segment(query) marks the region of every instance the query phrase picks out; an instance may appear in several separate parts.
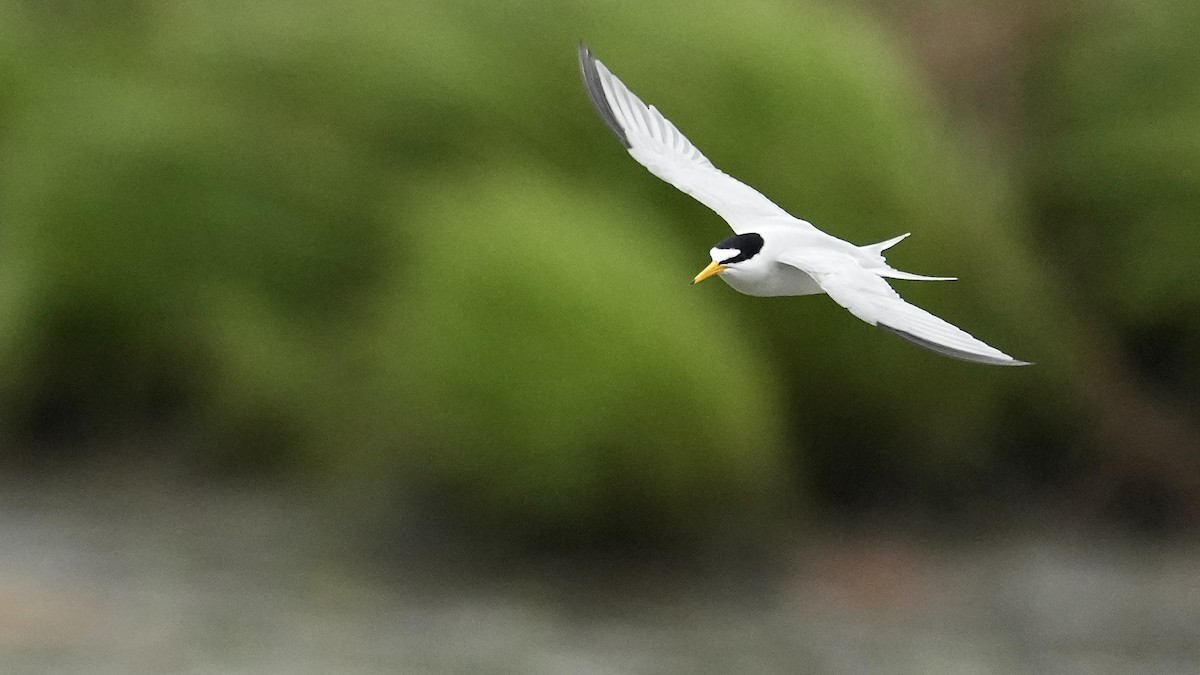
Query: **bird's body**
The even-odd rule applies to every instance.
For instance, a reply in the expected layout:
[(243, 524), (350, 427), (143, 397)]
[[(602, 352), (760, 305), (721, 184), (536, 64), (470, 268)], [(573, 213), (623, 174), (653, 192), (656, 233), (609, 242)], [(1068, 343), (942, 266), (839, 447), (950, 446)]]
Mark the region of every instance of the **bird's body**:
[(790, 250), (801, 248), (838, 247), (846, 255), (854, 255), (854, 247), (843, 241), (816, 231), (805, 232), (791, 226), (757, 228), (756, 233), (763, 238), (763, 245), (758, 254), (741, 265), (731, 266), (720, 274), (721, 279), (733, 288), (743, 294), (760, 297), (794, 296), (820, 294), (825, 292), (814, 278), (802, 269), (780, 262), (780, 257)]
[(899, 271), (887, 264), (882, 252), (908, 235), (861, 247), (821, 231), (808, 222), (792, 216), (752, 188), (720, 171), (658, 110), (643, 103), (585, 47), (580, 44), (580, 63), (587, 91), (601, 117), (635, 159), (654, 174), (704, 204), (726, 220), (736, 234), (717, 244), (710, 252), (712, 263), (694, 279), (694, 283), (716, 274), (737, 291), (751, 296), (782, 296), (826, 294), (857, 317), (926, 348), (959, 359), (997, 365), (1026, 365), (946, 322), (904, 301), (884, 279), (951, 280), (946, 277), (930, 277)]

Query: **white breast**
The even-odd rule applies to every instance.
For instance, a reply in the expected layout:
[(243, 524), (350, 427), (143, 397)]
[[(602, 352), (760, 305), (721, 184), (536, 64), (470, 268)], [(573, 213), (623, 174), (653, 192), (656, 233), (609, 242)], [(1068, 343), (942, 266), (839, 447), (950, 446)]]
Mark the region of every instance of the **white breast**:
[(787, 265), (772, 263), (765, 271), (736, 269), (729, 269), (720, 275), (725, 282), (736, 290), (744, 294), (761, 297), (790, 296), (817, 294), (825, 292), (815, 280), (803, 271)]

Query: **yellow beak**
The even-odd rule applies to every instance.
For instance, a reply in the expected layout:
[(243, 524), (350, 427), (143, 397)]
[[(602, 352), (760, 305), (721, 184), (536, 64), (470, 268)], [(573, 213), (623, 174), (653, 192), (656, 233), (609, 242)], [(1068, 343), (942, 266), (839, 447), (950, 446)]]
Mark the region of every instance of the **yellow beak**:
[(713, 261), (695, 277), (692, 283), (695, 284), (721, 272), (725, 271), (728, 268), (720, 263)]

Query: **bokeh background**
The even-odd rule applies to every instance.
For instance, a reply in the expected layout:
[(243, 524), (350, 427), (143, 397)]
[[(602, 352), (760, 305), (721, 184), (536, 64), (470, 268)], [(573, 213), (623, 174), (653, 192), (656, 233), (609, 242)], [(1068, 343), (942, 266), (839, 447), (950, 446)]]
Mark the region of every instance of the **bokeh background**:
[[(1030, 2), (752, 0), (740, 3), (227, 0), (1, 0), (0, 16), (0, 663), (7, 672), (368, 673), (1196, 672), (1200, 659), (1200, 293), (1195, 267), (1200, 244), (1200, 9), (1186, 0)], [(726, 229), (716, 216), (635, 165), (590, 107), (580, 81), (575, 48), (582, 38), (641, 97), (661, 108), (716, 164), (825, 230), (861, 245), (913, 231), (888, 257), (901, 270), (960, 276), (957, 284), (896, 283), (907, 298), (1036, 366), (994, 369), (938, 357), (866, 326), (823, 297), (750, 299), (717, 282), (688, 285)]]

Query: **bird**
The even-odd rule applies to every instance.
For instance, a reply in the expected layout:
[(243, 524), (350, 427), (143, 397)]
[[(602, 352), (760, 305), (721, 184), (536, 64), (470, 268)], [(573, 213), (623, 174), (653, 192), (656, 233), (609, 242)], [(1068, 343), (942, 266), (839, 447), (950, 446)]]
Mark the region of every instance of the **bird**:
[(934, 277), (903, 272), (888, 265), (882, 253), (910, 235), (905, 234), (874, 244), (858, 246), (827, 233), (785, 211), (755, 189), (721, 171), (653, 105), (647, 106), (581, 42), (579, 46), (579, 61), (587, 94), (603, 122), (612, 130), (631, 156), (651, 173), (705, 205), (726, 221), (735, 234), (721, 241), (709, 251), (711, 262), (692, 279), (694, 284), (716, 275), (742, 294), (765, 297), (825, 294), (857, 318), (917, 345), (943, 355), (970, 362), (1006, 366), (1029, 365), (977, 339), (965, 331), (902, 299), (885, 279), (951, 281), (956, 277)]

